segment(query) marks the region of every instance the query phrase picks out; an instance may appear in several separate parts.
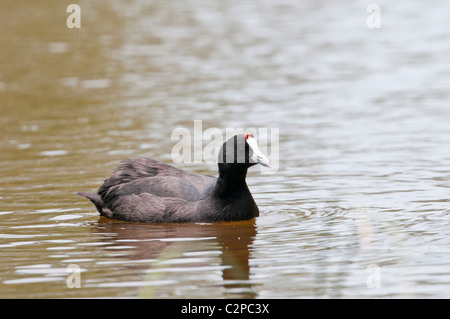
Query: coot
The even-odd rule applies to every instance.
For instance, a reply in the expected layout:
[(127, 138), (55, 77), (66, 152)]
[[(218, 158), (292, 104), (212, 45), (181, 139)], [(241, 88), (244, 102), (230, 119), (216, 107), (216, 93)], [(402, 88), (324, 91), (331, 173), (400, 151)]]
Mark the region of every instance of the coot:
[(234, 221), (251, 219), (259, 215), (259, 210), (249, 190), (245, 180), (248, 168), (257, 164), (269, 166), (269, 160), (260, 151), (255, 137), (251, 134), (235, 135), (224, 143), (219, 153), (218, 164), (219, 177), (198, 174), (177, 168), (150, 158), (129, 159), (122, 161), (112, 174), (99, 189), (97, 193), (81, 192), (77, 194), (88, 199), (94, 204), (101, 215), (109, 218), (128, 221), (145, 222), (182, 222), (205, 221)]

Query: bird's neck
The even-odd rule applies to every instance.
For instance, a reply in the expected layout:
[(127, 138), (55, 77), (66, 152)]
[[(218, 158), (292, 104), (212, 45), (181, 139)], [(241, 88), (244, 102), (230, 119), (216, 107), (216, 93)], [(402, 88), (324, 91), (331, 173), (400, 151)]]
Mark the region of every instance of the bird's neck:
[(246, 176), (248, 167), (241, 166), (233, 167), (229, 167), (219, 166), (219, 174), (214, 191), (218, 197), (225, 197), (232, 194), (249, 192), (248, 187), (246, 183)]

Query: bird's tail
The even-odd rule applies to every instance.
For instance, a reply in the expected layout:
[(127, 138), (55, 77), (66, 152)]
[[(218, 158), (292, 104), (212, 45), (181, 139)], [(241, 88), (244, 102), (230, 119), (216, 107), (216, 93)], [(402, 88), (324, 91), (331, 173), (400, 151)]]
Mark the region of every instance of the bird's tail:
[(111, 210), (106, 207), (105, 206), (103, 201), (100, 195), (96, 193), (90, 192), (78, 192), (77, 195), (84, 197), (90, 200), (95, 206), (100, 214), (100, 215), (105, 216), (111, 218), (112, 214)]

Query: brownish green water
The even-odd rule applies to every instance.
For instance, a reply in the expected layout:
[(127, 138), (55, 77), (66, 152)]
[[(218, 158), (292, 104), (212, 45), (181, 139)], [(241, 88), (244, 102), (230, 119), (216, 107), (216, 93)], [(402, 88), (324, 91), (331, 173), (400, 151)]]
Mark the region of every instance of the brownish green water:
[[(66, 28), (68, 1), (3, 1), (0, 17), (0, 298), (130, 297), (161, 298), (444, 297), (450, 296), (450, 222), (449, 218), (450, 142), (450, 29), (446, 0), (380, 2), (382, 29), (369, 29), (366, 25), (366, 1), (222, 1), (81, 1), (81, 29)], [(201, 120), (204, 128), (279, 128), (279, 168), (277, 174), (261, 174), (253, 168), (246, 179), (262, 214), (256, 220), (238, 223), (161, 225), (124, 223), (100, 219), (92, 203), (74, 195), (77, 191), (95, 191), (121, 159), (146, 155), (172, 164), (173, 130), (181, 126), (193, 131), (194, 120)], [(175, 165), (204, 174), (216, 174), (214, 164), (198, 163)], [(68, 288), (67, 280), (74, 269), (79, 269), (80, 288)]]

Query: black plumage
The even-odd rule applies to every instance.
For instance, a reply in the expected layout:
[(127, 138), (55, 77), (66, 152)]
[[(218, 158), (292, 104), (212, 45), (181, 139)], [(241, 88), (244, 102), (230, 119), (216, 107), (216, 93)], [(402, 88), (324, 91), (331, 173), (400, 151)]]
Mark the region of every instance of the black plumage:
[(220, 173), (218, 177), (197, 174), (186, 170), (179, 169), (153, 159), (147, 158), (130, 159), (122, 161), (112, 174), (99, 189), (97, 193), (81, 192), (77, 194), (92, 201), (101, 215), (114, 219), (142, 222), (179, 222), (202, 221), (230, 221), (251, 219), (259, 215), (259, 210), (248, 188), (245, 180), (248, 168), (258, 163), (268, 166), (268, 159), (259, 151), (255, 138), (250, 134), (234, 136), (224, 143), (219, 153), (218, 169)]

